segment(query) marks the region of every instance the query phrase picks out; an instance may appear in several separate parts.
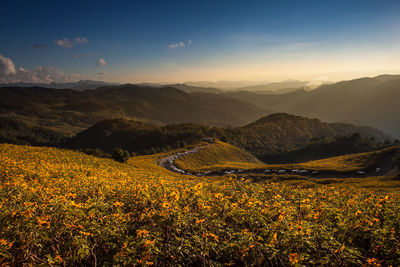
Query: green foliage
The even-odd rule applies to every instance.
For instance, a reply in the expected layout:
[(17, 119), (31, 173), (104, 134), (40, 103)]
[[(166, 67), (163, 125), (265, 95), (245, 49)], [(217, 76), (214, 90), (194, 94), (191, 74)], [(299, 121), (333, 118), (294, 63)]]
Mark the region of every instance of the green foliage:
[[(106, 152), (111, 153), (115, 147), (121, 147), (126, 150), (140, 154), (148, 154), (168, 151), (175, 148), (196, 144), (206, 139), (216, 138), (246, 150), (262, 160), (268, 160), (276, 156), (309, 144), (328, 142), (340, 134), (348, 137), (347, 143), (352, 142), (354, 144), (341, 146), (341, 151), (336, 144), (331, 145), (337, 150), (324, 153), (325, 146), (320, 148), (317, 154), (313, 148), (309, 151), (303, 149), (302, 154), (311, 154), (311, 159), (357, 152), (370, 151), (380, 140), (380, 132), (368, 127), (359, 127), (348, 124), (324, 123), (317, 120), (286, 114), (272, 114), (243, 127), (227, 128), (210, 127), (194, 124), (179, 124), (160, 127), (141, 122), (120, 119), (102, 121), (79, 133), (68, 141), (69, 147), (73, 148), (80, 147), (99, 148)], [(364, 139), (372, 144), (365, 145)], [(375, 138), (376, 142), (372, 141), (369, 137)], [(362, 134), (353, 134), (361, 131)]]
[(96, 157), (105, 158), (110, 158), (113, 156), (109, 153), (107, 153), (98, 148), (94, 149), (88, 148), (83, 148), (78, 150), (88, 155), (91, 155)]
[(348, 135), (339, 135), (333, 138), (312, 139), (309, 144), (294, 150), (286, 152), (276, 153), (267, 152), (259, 157), (265, 162), (272, 163), (295, 163), (337, 156), (341, 155), (373, 151), (389, 146), (378, 142), (372, 138), (363, 137), (358, 133)]
[(35, 145), (42, 145), (46, 146), (51, 145), (60, 145), (64, 142), (65, 136), (47, 127), (43, 126), (38, 126), (31, 122), (20, 119), (13, 117), (0, 117), (0, 143), (26, 144)]
[(119, 162), (123, 163), (127, 161), (130, 157), (130, 153), (127, 151), (120, 148), (116, 148), (113, 153), (112, 156), (113, 159)]

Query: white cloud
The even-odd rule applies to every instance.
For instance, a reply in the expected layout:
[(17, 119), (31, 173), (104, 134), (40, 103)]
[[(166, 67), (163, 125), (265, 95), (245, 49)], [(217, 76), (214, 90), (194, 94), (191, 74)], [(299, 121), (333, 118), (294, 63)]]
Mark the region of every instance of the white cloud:
[(20, 67), (16, 68), (12, 60), (1, 55), (0, 56), (0, 83), (14, 83), (18, 82), (35, 83), (40, 83), (63, 82), (72, 82), (81, 79), (80, 74), (67, 74), (58, 69), (51, 66), (45, 67), (39, 66), (35, 69), (31, 70)]
[(16, 73), (15, 65), (14, 64), (12, 60), (3, 56), (0, 53), (0, 77), (5, 76), (12, 75)]
[(84, 37), (77, 37), (74, 39), (74, 43), (79, 44), (87, 44), (89, 41)]
[(62, 47), (67, 48), (71, 48), (73, 47), (73, 43), (67, 38), (63, 38), (65, 39), (55, 40), (54, 39), (54, 43), (59, 46)]
[(188, 40), (186, 44), (182, 41), (181, 41), (177, 43), (171, 44), (167, 47), (169, 48), (173, 48), (171, 49), (177, 48), (181, 48), (191, 45), (193, 43), (192, 40)]
[(102, 58), (98, 58), (98, 60), (94, 63), (100, 66), (106, 66), (107, 65), (106, 61)]
[(104, 72), (100, 72), (96, 74), (100, 75), (106, 75), (108, 73)]
[(76, 37), (72, 42), (69, 38), (65, 38), (58, 40), (54, 40), (54, 43), (59, 46), (62, 47), (67, 48), (71, 48), (75, 46), (75, 45), (86, 44), (90, 41), (84, 37)]
[(172, 44), (167, 47), (171, 48), (178, 48), (179, 46), (179, 44)]

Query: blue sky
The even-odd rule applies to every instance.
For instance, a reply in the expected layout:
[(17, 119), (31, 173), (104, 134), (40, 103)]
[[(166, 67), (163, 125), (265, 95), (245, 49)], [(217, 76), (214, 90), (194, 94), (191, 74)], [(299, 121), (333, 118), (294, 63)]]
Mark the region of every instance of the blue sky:
[(0, 5), (0, 37), (0, 78), (4, 81), (31, 80), (40, 81), (90, 79), (124, 82), (175, 82), (207, 80), (264, 80), (275, 81), (289, 79), (316, 80), (335, 80), (389, 73), (400, 73), (400, 49), (400, 1), (321, 1), (149, 1), (14, 1), (1, 0)]

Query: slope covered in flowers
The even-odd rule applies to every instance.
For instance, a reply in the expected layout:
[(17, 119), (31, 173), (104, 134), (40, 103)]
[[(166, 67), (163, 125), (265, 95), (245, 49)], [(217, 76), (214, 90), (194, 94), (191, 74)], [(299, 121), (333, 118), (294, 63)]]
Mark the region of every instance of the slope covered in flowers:
[(100, 159), (75, 152), (55, 149), (1, 144), (0, 152), (0, 264), (19, 265), (23, 263), (52, 265), (180, 265), (285, 265), (296, 264), (319, 265), (398, 265), (400, 256), (400, 197), (394, 193), (388, 196), (352, 188), (317, 187), (313, 188), (294, 187), (277, 183), (252, 183), (246, 180), (220, 177), (198, 177), (174, 174), (156, 165), (157, 159), (163, 155), (142, 156), (130, 159), (129, 164), (121, 164), (108, 159)]

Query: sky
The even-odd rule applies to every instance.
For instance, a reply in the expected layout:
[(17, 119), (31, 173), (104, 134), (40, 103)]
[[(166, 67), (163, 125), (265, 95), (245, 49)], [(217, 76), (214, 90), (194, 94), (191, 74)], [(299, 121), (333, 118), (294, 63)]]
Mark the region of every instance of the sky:
[(371, 0), (267, 1), (224, 1), (220, 0), (148, 1), (39, 1), (0, 0), (0, 82), (65, 82), (86, 79), (133, 83), (152, 82), (217, 81), (223, 80), (238, 81), (278, 81), (290, 79), (313, 81), (335, 81), (387, 73), (400, 74), (400, 1), (382, 0)]

